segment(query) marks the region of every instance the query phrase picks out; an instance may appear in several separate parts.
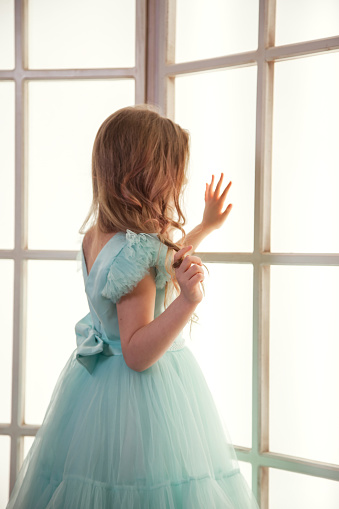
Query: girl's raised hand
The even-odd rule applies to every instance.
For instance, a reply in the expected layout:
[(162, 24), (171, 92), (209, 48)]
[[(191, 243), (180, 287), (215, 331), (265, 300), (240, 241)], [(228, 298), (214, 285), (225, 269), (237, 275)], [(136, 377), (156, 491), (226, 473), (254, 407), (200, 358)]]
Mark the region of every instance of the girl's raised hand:
[[(190, 245), (184, 247), (175, 253), (173, 266), (176, 272), (176, 277), (181, 290), (181, 292), (188, 301), (198, 303), (202, 300), (203, 296), (200, 284), (200, 282), (204, 280), (204, 272), (201, 259), (198, 256), (184, 255), (194, 247)], [(182, 261), (179, 259), (183, 258)]]
[(220, 228), (226, 219), (232, 208), (232, 204), (228, 205), (224, 212), (222, 212), (226, 197), (232, 183), (231, 180), (220, 196), (220, 191), (224, 174), (221, 172), (221, 176), (215, 190), (213, 190), (214, 179), (214, 175), (212, 175), (211, 184), (206, 183), (205, 198), (205, 207), (203, 215), (202, 225), (207, 229), (211, 231)]

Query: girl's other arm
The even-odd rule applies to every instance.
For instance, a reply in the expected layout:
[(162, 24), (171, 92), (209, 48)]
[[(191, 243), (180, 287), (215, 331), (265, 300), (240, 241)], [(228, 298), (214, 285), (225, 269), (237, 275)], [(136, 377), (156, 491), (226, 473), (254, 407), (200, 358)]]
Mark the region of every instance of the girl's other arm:
[[(220, 192), (224, 174), (222, 173), (214, 191), (214, 175), (212, 175), (211, 184), (206, 183), (205, 196), (205, 205), (202, 222), (198, 225), (190, 232), (186, 235), (185, 245), (189, 244), (193, 246), (193, 251), (195, 251), (204, 238), (216, 229), (220, 228), (226, 219), (232, 208), (232, 204), (228, 205), (224, 212), (222, 212), (228, 192), (232, 184), (231, 180), (222, 193)], [(178, 243), (182, 244), (182, 238)]]
[[(192, 245), (193, 247), (193, 251), (196, 251), (199, 245), (206, 236), (210, 234), (213, 230), (213, 228), (210, 228), (202, 222), (202, 223), (199, 224), (192, 230), (186, 235), (185, 244), (186, 245)], [(182, 242), (181, 238), (178, 242), (179, 246)]]

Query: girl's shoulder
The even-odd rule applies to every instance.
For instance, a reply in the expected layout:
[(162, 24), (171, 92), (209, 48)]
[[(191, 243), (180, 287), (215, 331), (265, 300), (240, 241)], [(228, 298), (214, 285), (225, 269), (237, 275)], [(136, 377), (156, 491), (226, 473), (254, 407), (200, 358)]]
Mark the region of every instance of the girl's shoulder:
[(135, 233), (127, 228), (126, 232), (122, 232), (119, 249), (115, 254), (109, 266), (105, 285), (101, 293), (102, 296), (109, 299), (115, 303), (119, 301), (122, 296), (130, 292), (137, 284), (142, 279), (146, 276), (152, 266), (156, 268), (155, 283), (158, 289), (163, 288), (171, 278), (170, 274), (166, 271), (165, 264), (167, 250), (167, 246), (161, 242), (156, 233)]

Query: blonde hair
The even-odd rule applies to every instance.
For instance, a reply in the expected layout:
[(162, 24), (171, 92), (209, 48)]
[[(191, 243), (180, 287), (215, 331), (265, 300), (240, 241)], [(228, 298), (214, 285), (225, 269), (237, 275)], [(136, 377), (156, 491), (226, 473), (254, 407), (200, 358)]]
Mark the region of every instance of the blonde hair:
[[(180, 290), (172, 264), (168, 267), (170, 249), (177, 251), (184, 246), (186, 235), (184, 228), (186, 221), (180, 205), (180, 199), (184, 188), (187, 183), (187, 171), (190, 141), (189, 132), (159, 113), (155, 106), (141, 104), (120, 109), (109, 116), (101, 125), (95, 138), (92, 154), (92, 175), (93, 197), (89, 211), (79, 231), (82, 234), (87, 232), (83, 229), (92, 217), (91, 227), (95, 224), (101, 233), (112, 233), (129, 229), (137, 233), (157, 233), (159, 240), (168, 247), (165, 262), (166, 270), (171, 276), (171, 282), (179, 295)], [(174, 229), (179, 229), (182, 233), (182, 244), (173, 243), (171, 239)], [(168, 283), (165, 290), (165, 307), (167, 298)], [(176, 212), (177, 220), (173, 219)]]

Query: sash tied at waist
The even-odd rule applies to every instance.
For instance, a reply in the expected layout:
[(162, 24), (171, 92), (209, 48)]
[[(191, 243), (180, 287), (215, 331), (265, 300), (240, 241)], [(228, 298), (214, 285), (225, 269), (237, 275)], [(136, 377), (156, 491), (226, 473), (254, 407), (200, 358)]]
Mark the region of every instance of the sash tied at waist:
[(116, 355), (122, 355), (121, 344), (120, 339), (112, 340), (108, 339), (105, 335), (94, 328), (92, 323), (91, 314), (89, 313), (75, 325), (76, 341), (77, 345), (76, 354), (76, 358), (87, 370), (91, 375), (99, 359), (99, 355), (109, 356)]

